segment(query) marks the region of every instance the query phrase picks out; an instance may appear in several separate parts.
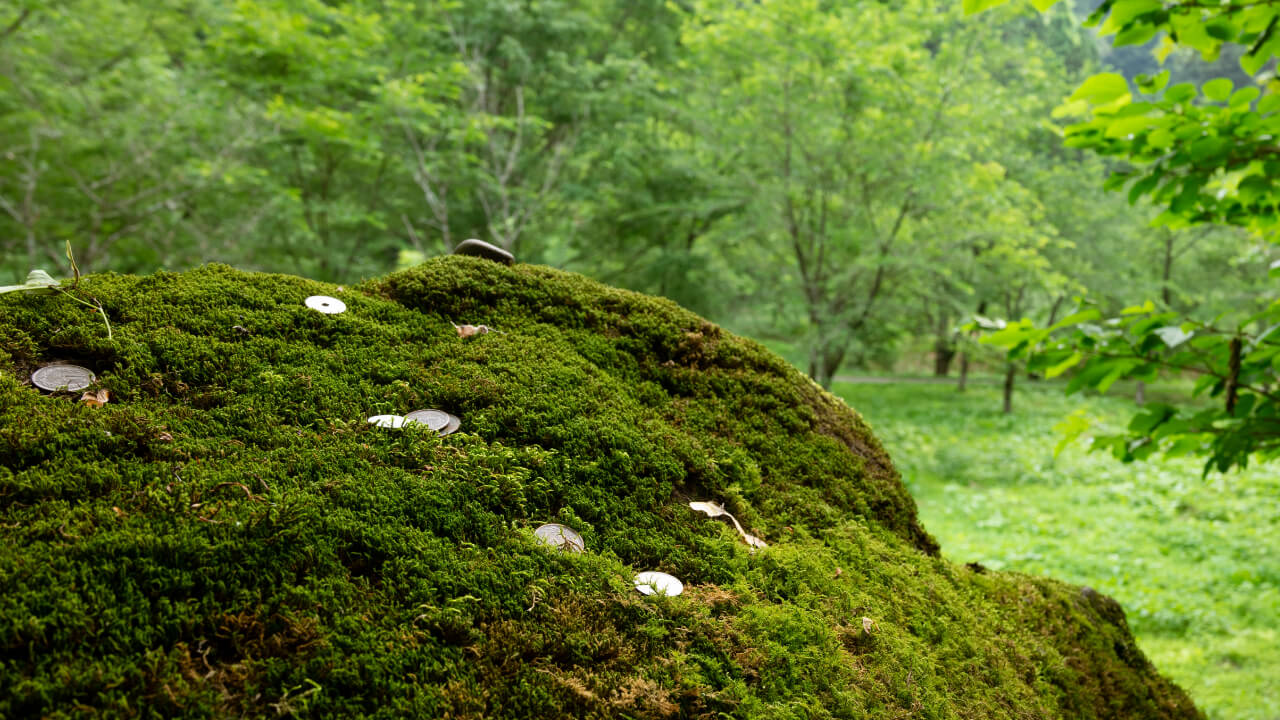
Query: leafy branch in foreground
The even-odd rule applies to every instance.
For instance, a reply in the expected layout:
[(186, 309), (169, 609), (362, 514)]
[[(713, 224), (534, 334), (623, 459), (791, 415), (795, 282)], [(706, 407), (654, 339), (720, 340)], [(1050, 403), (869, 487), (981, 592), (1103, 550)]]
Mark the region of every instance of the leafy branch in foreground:
[[(1257, 84), (1236, 88), (1228, 78), (1170, 85), (1170, 71), (1128, 80), (1115, 72), (1090, 76), (1054, 115), (1075, 120), (1063, 130), (1065, 146), (1091, 150), (1116, 162), (1106, 187), (1127, 190), (1130, 204), (1144, 198), (1163, 211), (1154, 224), (1174, 228), (1212, 224), (1241, 227), (1272, 241), (1280, 240), (1280, 155), (1275, 139), (1280, 133), (1280, 83), (1273, 72), (1261, 72), (1280, 52), (1280, 4), (1270, 0), (1103, 0), (1086, 21), (1116, 46), (1141, 45), (1159, 37), (1156, 55), (1161, 62), (1177, 47), (1197, 51), (1206, 62), (1216, 60), (1226, 44), (1242, 47), (1241, 67)], [(1054, 377), (1075, 368), (1068, 393), (1089, 387), (1103, 392), (1119, 379), (1151, 380), (1164, 373), (1196, 376), (1195, 393), (1217, 399), (1211, 406), (1151, 404), (1133, 418), (1124, 433), (1094, 437), (1093, 445), (1129, 462), (1162, 452), (1167, 456), (1192, 454), (1207, 457), (1205, 472), (1246, 466), (1251, 457), (1266, 461), (1280, 456), (1280, 395), (1275, 387), (1280, 360), (1280, 343), (1273, 334), (1280, 325), (1280, 301), (1231, 327), (1221, 328), (1147, 303), (1104, 321), (1097, 309), (1087, 309), (1053, 326), (1037, 329), (1028, 320), (1000, 327), (984, 341), (1007, 348), (1011, 358), (1026, 356), (1030, 368)], [(1010, 0), (962, 0), (966, 12), (980, 12)], [(1068, 436), (1079, 436), (1088, 426), (1079, 416), (1065, 424)], [(1042, 12), (1059, 0), (1030, 0)]]
[[(1280, 4), (1269, 0), (1104, 0), (1084, 24), (1097, 27), (1101, 36), (1112, 36), (1114, 46), (1141, 45), (1159, 36), (1156, 58), (1162, 62), (1178, 47), (1197, 51), (1205, 61), (1217, 60), (1226, 44), (1242, 47), (1241, 68), (1259, 84), (1236, 88), (1229, 78), (1215, 78), (1198, 87), (1191, 83), (1171, 84), (1168, 69), (1153, 76), (1138, 76), (1132, 84), (1118, 73), (1101, 73), (1088, 78), (1054, 115), (1074, 121), (1064, 129), (1065, 146), (1092, 150), (1117, 161), (1106, 187), (1117, 190), (1127, 186), (1130, 203), (1144, 197), (1165, 210), (1158, 222), (1174, 227), (1203, 223), (1220, 223), (1247, 228), (1265, 237), (1280, 239), (1280, 150), (1273, 139), (1280, 133), (1280, 83), (1273, 72), (1261, 72), (1280, 52)], [(978, 12), (1010, 0), (963, 0), (967, 12)], [(1059, 0), (1031, 0), (1038, 9), (1046, 10)]]
[[(1026, 359), (1029, 370), (1053, 378), (1074, 370), (1067, 387), (1068, 394), (1088, 388), (1104, 393), (1117, 381), (1126, 379), (1150, 382), (1164, 374), (1196, 376), (1193, 395), (1214, 398), (1216, 402), (1200, 407), (1148, 404), (1134, 417), (1123, 433), (1094, 436), (1091, 448), (1107, 450), (1125, 462), (1146, 459), (1161, 451), (1166, 458), (1187, 455), (1206, 457), (1205, 473), (1246, 467), (1252, 456), (1264, 461), (1280, 457), (1280, 389), (1276, 385), (1280, 364), (1280, 300), (1230, 328), (1183, 318), (1179, 313), (1159, 309), (1152, 303), (1127, 308), (1117, 317), (1104, 319), (1099, 309), (1087, 307), (1051, 327), (1037, 328), (1028, 319), (1008, 324), (981, 319), (976, 324), (993, 331), (982, 342), (1007, 349), (1010, 359)], [(1082, 417), (1074, 416), (1062, 426), (1067, 436), (1059, 448), (1090, 428)]]

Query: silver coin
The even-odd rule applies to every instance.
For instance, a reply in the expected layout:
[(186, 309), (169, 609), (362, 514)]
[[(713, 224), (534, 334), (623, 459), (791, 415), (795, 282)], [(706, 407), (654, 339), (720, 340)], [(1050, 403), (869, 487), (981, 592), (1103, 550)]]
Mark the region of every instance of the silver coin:
[(447, 426), (437, 432), (441, 437), (449, 435), (455, 432), (460, 428), (461, 420), (457, 416), (447, 413), (449, 421)]
[(676, 596), (681, 594), (684, 588), (683, 583), (675, 577), (665, 573), (652, 571), (638, 573), (633, 581), (637, 590), (645, 595), (655, 595)]
[(332, 297), (317, 295), (306, 298), (304, 302), (306, 306), (312, 309), (325, 314), (337, 314), (345, 312), (347, 307), (343, 301)]
[(535, 536), (545, 544), (567, 551), (579, 553), (585, 551), (585, 543), (583, 539), (577, 532), (566, 526), (556, 523), (550, 523), (538, 527), (534, 532)]
[(398, 415), (386, 414), (388, 415), (378, 415), (367, 418), (369, 423), (383, 428), (401, 428), (405, 422), (405, 418)]
[(434, 431), (440, 431), (447, 427), (450, 422), (451, 415), (439, 410), (429, 409), (431, 410), (418, 410), (408, 413), (405, 417), (405, 424), (416, 423), (423, 424)]
[(32, 374), (31, 379), (32, 383), (43, 390), (54, 392), (63, 390), (72, 392), (82, 390), (92, 384), (96, 379), (94, 373), (83, 367), (66, 364), (42, 366)]

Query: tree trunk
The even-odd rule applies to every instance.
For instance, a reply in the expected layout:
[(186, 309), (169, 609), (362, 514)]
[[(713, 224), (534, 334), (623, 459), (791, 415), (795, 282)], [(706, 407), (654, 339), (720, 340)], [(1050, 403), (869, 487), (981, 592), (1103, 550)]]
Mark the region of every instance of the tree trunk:
[(948, 377), (951, 363), (956, 354), (954, 347), (946, 345), (944, 340), (939, 338), (935, 347), (935, 362), (934, 373), (936, 377)]
[(1145, 406), (1145, 381), (1139, 380), (1136, 387), (1135, 394), (1135, 403), (1139, 406)]
[(1003, 390), (1003, 411), (1006, 415), (1012, 413), (1012, 399), (1016, 376), (1016, 366), (1012, 363), (1008, 363), (1006, 369)]
[(815, 378), (824, 389), (830, 390), (835, 375), (842, 363), (847, 350), (847, 343), (842, 343), (837, 346), (824, 343), (818, 356), (818, 374)]
[[(970, 359), (968, 349), (961, 352), (960, 358), (961, 362), (960, 375), (957, 390), (959, 392), (965, 392), (969, 370)], [(987, 300), (982, 300), (979, 304), (977, 311), (977, 315), (985, 315), (987, 307)]]
[(955, 356), (957, 351), (954, 338), (949, 331), (950, 324), (949, 319), (945, 314), (940, 314), (935, 331), (935, 339), (934, 352), (935, 358), (934, 373), (936, 377), (944, 377), (948, 376), (951, 363)]
[(1167, 309), (1171, 304), (1171, 290), (1170, 285), (1173, 263), (1173, 235), (1171, 231), (1165, 228), (1165, 250), (1162, 277), (1161, 290), (1163, 304)]

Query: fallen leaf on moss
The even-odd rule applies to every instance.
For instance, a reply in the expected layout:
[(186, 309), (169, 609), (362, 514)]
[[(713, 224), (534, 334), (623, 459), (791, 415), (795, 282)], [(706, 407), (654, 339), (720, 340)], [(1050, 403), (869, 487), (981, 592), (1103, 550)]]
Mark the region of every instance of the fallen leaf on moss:
[(842, 568), (837, 567), (833, 576), (833, 578), (839, 578), (843, 575), (843, 571)]
[(157, 436), (158, 439), (165, 442), (172, 442), (174, 439), (172, 434), (166, 431), (161, 431)]
[(711, 517), (718, 517), (727, 514), (722, 506), (712, 501), (694, 501), (689, 503), (690, 508), (704, 513)]
[(725, 510), (723, 506), (713, 501), (694, 501), (689, 503), (689, 507), (696, 511), (702, 512), (713, 518), (722, 516), (728, 517), (748, 546), (754, 549), (767, 547), (767, 543), (761, 539), (746, 532), (734, 516)]
[(105, 389), (100, 389), (95, 392), (84, 392), (80, 400), (87, 406), (93, 408), (99, 408), (106, 404), (109, 400), (109, 391)]
[(463, 338), (490, 333), (505, 334), (505, 333), (489, 327), (485, 325), (459, 325), (455, 323), (451, 323), (457, 332), (459, 336)]
[(863, 616), (861, 620), (863, 629), (866, 634), (871, 634), (872, 630), (876, 625), (875, 621), (868, 617)]

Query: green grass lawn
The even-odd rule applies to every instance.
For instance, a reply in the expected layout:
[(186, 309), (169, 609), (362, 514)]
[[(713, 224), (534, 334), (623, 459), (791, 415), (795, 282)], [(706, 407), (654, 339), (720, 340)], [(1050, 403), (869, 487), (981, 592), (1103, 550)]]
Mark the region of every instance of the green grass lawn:
[(1122, 602), (1140, 645), (1161, 671), (1184, 687), (1214, 720), (1278, 720), (1280, 713), (1280, 465), (1251, 468), (1248, 472), (1202, 478), (1200, 464), (1192, 459), (1124, 465), (1104, 453), (1088, 453), (1083, 439), (1054, 459), (1052, 450), (1059, 438), (1053, 426), (1079, 407), (1098, 423), (1114, 428), (1126, 421), (1134, 406), (1128, 397), (1063, 397), (1058, 386), (1028, 384), (1016, 394), (1014, 415), (1002, 415), (998, 386), (978, 385), (961, 395), (950, 385), (837, 383), (834, 390), (865, 416), (891, 452), (918, 503), (923, 522), (942, 544), (944, 554), (956, 562), (979, 562), (990, 568), (1050, 575), (1101, 590)]

